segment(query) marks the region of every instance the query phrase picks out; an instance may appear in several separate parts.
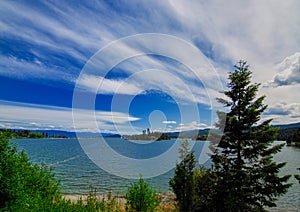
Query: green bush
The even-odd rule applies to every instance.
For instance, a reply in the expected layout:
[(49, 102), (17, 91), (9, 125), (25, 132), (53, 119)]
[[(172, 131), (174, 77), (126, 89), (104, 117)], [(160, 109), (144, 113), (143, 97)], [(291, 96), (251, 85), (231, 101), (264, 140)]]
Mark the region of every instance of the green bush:
[(32, 164), (29, 160), (27, 154), (23, 151), (17, 151), (16, 145), (12, 145), (9, 143), (10, 133), (3, 131), (5, 132), (0, 132), (0, 210), (5, 211), (48, 210), (53, 206), (53, 203), (60, 201), (61, 197), (59, 183), (54, 177), (54, 175), (51, 170), (44, 163), (40, 166)]
[(125, 197), (127, 201), (126, 204), (126, 210), (128, 211), (145, 212), (152, 211), (150, 212), (155, 211), (156, 207), (159, 205), (160, 201), (159, 197), (156, 191), (147, 183), (141, 178), (140, 178), (138, 182), (131, 185), (128, 189)]
[(70, 212), (76, 211), (77, 212), (94, 212), (92, 211), (99, 212), (115, 212), (122, 211), (121, 206), (117, 201), (116, 197), (112, 196), (109, 192), (105, 200), (104, 196), (102, 199), (98, 197), (94, 194), (90, 193), (87, 198), (85, 203), (81, 198), (75, 202), (72, 202), (68, 200), (63, 200), (58, 204), (57, 205), (57, 209), (58, 207), (59, 211)]
[(12, 145), (8, 142), (11, 135), (8, 131), (0, 131), (0, 211), (60, 211), (69, 212), (77, 211), (81, 212), (100, 211), (106, 212), (120, 211), (116, 198), (109, 193), (106, 199), (98, 199), (95, 193), (90, 192), (85, 203), (81, 198), (75, 202), (63, 199), (60, 190), (59, 183), (55, 178), (54, 174), (51, 169), (44, 164), (40, 166), (36, 164), (32, 164), (24, 151), (17, 151), (16, 145)]

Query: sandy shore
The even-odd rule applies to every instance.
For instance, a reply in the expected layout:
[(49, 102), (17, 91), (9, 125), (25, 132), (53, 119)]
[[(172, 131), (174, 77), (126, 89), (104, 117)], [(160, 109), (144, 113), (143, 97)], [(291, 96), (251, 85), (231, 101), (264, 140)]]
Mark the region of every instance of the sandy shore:
[[(167, 204), (174, 201), (175, 199), (175, 194), (172, 192), (165, 192), (163, 193), (159, 193), (159, 195), (161, 199), (161, 203), (163, 204)], [(87, 194), (82, 195), (78, 194), (63, 194), (63, 198), (70, 201), (75, 202), (81, 198), (85, 202), (88, 196)], [(113, 197), (116, 197), (117, 201), (121, 204), (125, 204), (126, 202), (125, 197), (121, 195), (114, 195), (113, 193)], [(107, 200), (107, 195), (96, 195), (96, 198), (100, 200), (104, 199)]]
[[(175, 208), (175, 194), (172, 192), (165, 192), (163, 193), (159, 193), (159, 195), (161, 199), (161, 205), (167, 209), (172, 209), (170, 210), (165, 210), (168, 211), (172, 211), (173, 208)], [(64, 198), (73, 202), (75, 202), (81, 198), (85, 202), (88, 196), (89, 195), (70, 194), (64, 194), (63, 197)], [(277, 208), (267, 208), (268, 211), (273, 212), (298, 212), (299, 210), (295, 208), (280, 208), (280, 206), (275, 207)], [(120, 195), (114, 195), (115, 198), (116, 196), (117, 203), (121, 205), (125, 205), (126, 204), (126, 200), (124, 196)], [(106, 201), (107, 199), (107, 195), (96, 195), (96, 198), (100, 200), (100, 201), (104, 198)]]
[[(82, 199), (84, 203), (85, 202), (86, 202), (88, 195), (86, 194), (81, 195), (79, 194), (64, 194), (62, 195), (64, 199), (69, 200), (72, 202), (76, 202), (77, 200)], [(125, 205), (126, 201), (125, 199), (124, 196), (113, 195), (113, 197), (115, 197), (118, 203), (122, 204), (124, 203)], [(106, 200), (108, 199), (107, 195), (96, 195), (96, 198), (101, 201), (101, 200), (105, 199)]]

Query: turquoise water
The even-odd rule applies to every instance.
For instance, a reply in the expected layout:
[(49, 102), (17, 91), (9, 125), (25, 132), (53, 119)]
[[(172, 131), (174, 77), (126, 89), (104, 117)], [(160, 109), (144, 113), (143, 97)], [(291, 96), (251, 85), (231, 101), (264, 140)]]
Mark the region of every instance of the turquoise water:
[[(286, 166), (282, 168), (280, 174), (283, 175), (289, 174), (293, 175), (296, 174), (300, 174), (300, 171), (296, 169), (300, 167), (300, 148), (293, 147), (289, 146), (284, 146), (282, 150), (282, 151), (277, 154), (276, 154), (274, 158), (276, 162), (287, 162)], [(278, 210), (274, 210), (277, 211), (300, 211), (300, 183), (292, 176), (289, 180), (290, 183), (293, 183), (292, 187), (290, 187), (289, 191), (283, 196), (279, 197), (278, 202), (277, 200)]]
[[(90, 191), (90, 187), (94, 187), (99, 195), (110, 191), (116, 194), (122, 194), (131, 183), (136, 180), (131, 179), (127, 179), (113, 175), (101, 169), (89, 159), (82, 149), (77, 139), (14, 139), (13, 142), (18, 142), (18, 149), (25, 149), (29, 156), (31, 161), (35, 163), (39, 163), (44, 162), (48, 165), (53, 167), (56, 176), (61, 182), (63, 193), (70, 194), (86, 194)], [(132, 158), (141, 159), (145, 159), (158, 156), (172, 147), (174, 140), (160, 142), (156, 142), (149, 144), (142, 144), (127, 142), (118, 138), (110, 138), (106, 140), (110, 147), (120, 154)], [(275, 156), (276, 162), (288, 162), (286, 166), (281, 170), (281, 174), (300, 174), (297, 168), (300, 167), (300, 148), (289, 147), (285, 146), (282, 151)], [(278, 211), (284, 210), (293, 211), (300, 210), (300, 185), (293, 176), (289, 181), (294, 183), (287, 194), (279, 198), (278, 203), (279, 206)], [(157, 190), (161, 192), (169, 191), (168, 181), (173, 175), (173, 169), (164, 174), (147, 180)], [(198, 159), (199, 153), (203, 146), (204, 142), (196, 142), (194, 148)], [(123, 162), (115, 161), (120, 166)]]
[[(14, 139), (13, 142), (18, 142), (18, 149), (24, 149), (28, 154), (32, 162), (37, 163), (41, 163), (42, 161), (53, 168), (57, 178), (61, 181), (62, 189), (63, 193), (70, 194), (87, 194), (90, 190), (91, 186), (96, 189), (97, 193), (106, 193), (109, 191), (116, 193), (123, 193), (131, 183), (135, 181), (134, 179), (127, 179), (110, 174), (100, 168), (91, 161), (82, 149), (77, 139)], [(117, 138), (109, 138), (105, 141), (117, 152), (125, 156), (138, 159), (145, 159), (157, 156), (170, 148), (174, 144), (174, 140), (159, 142), (154, 142), (150, 144), (139, 144), (131, 142), (126, 142)], [(173, 175), (173, 169), (164, 174), (147, 180), (156, 189), (161, 192), (169, 191), (168, 181)], [(203, 143), (197, 142), (195, 146), (196, 149), (201, 149)], [(117, 161), (117, 158), (115, 162), (122, 166), (122, 161)], [(86, 142), (90, 142), (89, 138)], [(157, 164), (158, 166), (162, 164)]]

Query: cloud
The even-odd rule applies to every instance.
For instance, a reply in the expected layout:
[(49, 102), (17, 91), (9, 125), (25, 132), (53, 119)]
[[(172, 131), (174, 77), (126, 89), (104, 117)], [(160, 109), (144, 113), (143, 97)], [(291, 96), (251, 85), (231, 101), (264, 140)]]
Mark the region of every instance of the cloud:
[(226, 62), (230, 64), (234, 63), (241, 59), (247, 60), (255, 72), (253, 75), (256, 81), (263, 82), (269, 80), (269, 76), (274, 74), (272, 68), (274, 64), (282, 58), (290, 54), (299, 50), (300, 40), (299, 42), (300, 29), (297, 25), (300, 15), (297, 11), (300, 6), (299, 2), (295, 0), (284, 1), (265, 2), (255, 0), (250, 2), (236, 1), (223, 2), (215, 1), (204, 2), (202, 1), (194, 1), (184, 2), (183, 1), (169, 1), (170, 8), (181, 23), (185, 26), (185, 30), (192, 34), (196, 45), (202, 40), (209, 44), (198, 46), (210, 57), (218, 63)]
[[(216, 94), (215, 90), (222, 90), (218, 75), (213, 68), (197, 49), (188, 44), (183, 45), (181, 40), (170, 36), (159, 34), (154, 35), (134, 36), (125, 40), (121, 40), (113, 44), (103, 51), (101, 51), (88, 62), (83, 70), (83, 73), (77, 82), (79, 87), (91, 88), (90, 92), (96, 92), (91, 89), (100, 86), (97, 93), (104, 93), (111, 92), (123, 94), (130, 94), (134, 95), (139, 92), (151, 90), (159, 90), (167, 93), (175, 99), (191, 103), (202, 103), (208, 105), (212, 102), (209, 98), (214, 99)], [(176, 52), (177, 46), (182, 47), (182, 52)], [(159, 38), (163, 45), (156, 42)], [(156, 53), (161, 55), (152, 55)], [(115, 78), (110, 77), (115, 75)], [(118, 85), (124, 85), (123, 87)]]
[(166, 121), (168, 120), (161, 122), (164, 124), (177, 124), (177, 122), (175, 121)]
[(41, 82), (46, 83), (50, 81), (55, 82), (59, 81), (64, 83), (73, 84), (74, 76), (68, 72), (64, 72), (61, 68), (48, 66), (44, 64), (37, 60), (33, 63), (25, 60), (19, 59), (13, 56), (5, 57), (7, 56), (0, 55), (0, 74), (8, 77), (20, 79), (24, 79), (34, 81), (38, 80)]
[[(235, 0), (229, 2), (209, 1), (190, 1), (186, 2), (174, 0), (170, 1), (153, 0), (150, 5), (147, 1), (138, 1), (114, 3), (108, 3), (104, 1), (91, 1), (82, 3), (56, 2), (41, 1), (37, 2), (0, 1), (0, 45), (2, 50), (0, 58), (0, 74), (8, 77), (34, 81), (38, 83), (61, 82), (74, 85), (85, 62), (96, 52), (111, 42), (121, 38), (139, 33), (163, 33), (173, 35), (192, 43), (204, 53), (216, 68), (216, 72), (222, 81), (226, 81), (228, 71), (232, 70), (232, 64), (241, 59), (245, 59), (250, 62), (254, 81), (259, 82), (269, 81), (269, 85), (278, 88), (283, 86), (285, 90), (270, 91), (265, 87), (263, 91), (269, 94), (268, 103), (275, 104), (278, 99), (278, 92), (282, 94), (280, 98), (288, 104), (296, 103), (297, 95), (291, 93), (287, 85), (299, 85), (299, 53), (291, 55), (299, 50), (300, 42), (300, 30), (298, 26), (300, 2), (296, 0), (276, 1), (271, 3), (257, 0), (247, 2)], [(130, 95), (153, 88), (164, 91), (173, 97), (187, 103), (215, 104), (214, 99), (220, 96), (216, 87), (201, 87), (201, 80), (210, 84), (214, 84), (216, 79), (212, 73), (208, 71), (199, 74), (204, 76), (198, 81), (187, 67), (171, 60), (155, 58), (148, 55), (140, 57), (132, 58), (120, 66), (127, 76), (123, 78), (111, 78), (95, 73), (89, 73), (82, 78), (80, 82), (82, 89), (90, 92), (96, 90), (101, 80), (103, 87), (96, 92), (108, 94), (113, 92)], [(147, 80), (136, 72), (150, 69), (162, 71), (156, 76), (148, 70)], [(111, 56), (134, 50), (136, 46), (124, 45), (121, 51), (112, 52)], [(283, 58), (287, 58), (279, 66), (274, 69), (274, 65)], [(176, 53), (182, 55), (186, 53), (183, 49), (177, 48)], [(152, 44), (159, 48), (162, 43), (158, 41)], [(197, 56), (189, 56), (191, 61), (197, 60)], [(105, 63), (98, 67), (105, 69)], [(175, 51), (171, 48), (167, 48), (170, 52)], [(104, 58), (104, 62), (111, 57)], [(160, 81), (154, 77), (161, 77)], [(135, 76), (127, 79), (131, 75)]]
[(300, 113), (299, 115), (300, 107), (300, 103), (291, 103), (281, 102), (273, 105), (269, 105), (269, 106), (266, 111), (263, 115), (263, 120), (272, 118), (273, 120), (273, 124), (283, 124), (300, 122)]
[(300, 107), (300, 103), (288, 103), (290, 104), (283, 102), (273, 105), (269, 106), (265, 113), (265, 114), (272, 115), (279, 115), (284, 116), (288, 115), (289, 116), (296, 117), (300, 118), (300, 113), (299, 115)]
[[(299, 47), (299, 39), (300, 31), (296, 24), (299, 19), (299, 4), (298, 0), (276, 1), (271, 4), (257, 0), (249, 2), (233, 1), (222, 3), (215, 1), (204, 2), (200, 1), (191, 1), (187, 2), (177, 1), (154, 1), (150, 4), (146, 2), (130, 2), (122, 3), (90, 2), (71, 4), (67, 2), (40, 2), (36, 3), (26, 2), (20, 3), (13, 1), (1, 1), (1, 19), (0, 24), (3, 35), (33, 44), (33, 49), (36, 53), (39, 45), (52, 51), (56, 51), (62, 55), (67, 55), (84, 62), (98, 50), (110, 42), (125, 36), (143, 32), (172, 34), (195, 44), (209, 57), (213, 60), (232, 63), (240, 59), (246, 59), (256, 66), (261, 68), (267, 63), (277, 61)], [(46, 60), (47, 56), (44, 51), (38, 51)]]
[[(8, 128), (21, 129), (25, 128), (34, 129), (52, 129), (72, 131), (75, 131), (72, 115), (72, 109), (70, 108), (50, 106), (13, 102), (5, 101), (0, 100), (0, 110), (1, 118), (0, 123), (2, 128)], [(120, 112), (97, 111), (93, 111), (82, 109), (76, 109), (76, 128), (78, 132), (98, 132), (98, 130), (108, 132), (116, 132), (116, 127), (119, 129), (125, 130), (129, 122), (139, 120), (139, 118)], [(95, 119), (99, 129), (95, 128), (93, 122)], [(127, 130), (131, 130), (129, 127)]]
[(121, 80), (106, 79), (106, 78), (90, 75), (86, 75), (84, 74), (77, 82), (80, 89), (86, 90), (89, 91), (96, 91), (96, 93), (105, 94), (119, 94), (136, 95), (142, 92), (144, 90), (132, 83), (127, 83)]
[(300, 52), (296, 52), (296, 53), (292, 55), (287, 57), (280, 63), (276, 66), (276, 71), (277, 69), (279, 73), (276, 74), (271, 81), (264, 85), (266, 86), (270, 86), (274, 87), (281, 86), (289, 85), (298, 84), (300, 83)]
[(174, 129), (173, 130), (173, 131), (178, 132), (191, 130), (204, 129), (210, 128), (213, 126), (210, 126), (204, 123), (200, 123), (196, 121), (191, 121), (193, 122), (182, 124), (184, 123), (180, 123), (179, 126)]

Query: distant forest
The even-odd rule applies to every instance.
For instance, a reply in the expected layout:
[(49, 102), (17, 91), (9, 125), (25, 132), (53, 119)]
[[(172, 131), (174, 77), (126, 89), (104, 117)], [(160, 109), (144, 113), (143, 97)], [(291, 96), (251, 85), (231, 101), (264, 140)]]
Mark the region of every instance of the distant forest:
[(299, 131), (300, 127), (291, 127), (289, 128), (280, 128), (278, 133), (277, 140), (287, 141), (288, 140), (292, 137)]
[(49, 136), (47, 132), (33, 132), (29, 130), (10, 129), (9, 129), (0, 129), (0, 131), (5, 132), (3, 131), (10, 132), (14, 138), (67, 138), (66, 136), (62, 135), (53, 135)]

